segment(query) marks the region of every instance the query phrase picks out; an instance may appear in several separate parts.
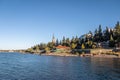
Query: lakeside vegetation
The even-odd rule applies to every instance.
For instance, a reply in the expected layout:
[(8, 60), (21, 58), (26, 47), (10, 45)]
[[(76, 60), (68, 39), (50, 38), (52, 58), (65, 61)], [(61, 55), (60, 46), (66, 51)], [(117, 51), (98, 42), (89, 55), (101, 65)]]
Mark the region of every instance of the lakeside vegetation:
[[(55, 39), (54, 35), (53, 34), (53, 38), (51, 42), (45, 43), (41, 43), (36, 45), (32, 47), (27, 49), (26, 52), (33, 53), (49, 53), (54, 52), (58, 53), (56, 52), (61, 53), (72, 53), (76, 54), (77, 53), (73, 51), (75, 50), (86, 49), (97, 49), (101, 48), (106, 49), (111, 49), (119, 47), (118, 48), (120, 47), (120, 23), (118, 22), (117, 22), (114, 27), (115, 28), (110, 28), (107, 26), (105, 30), (103, 30), (101, 25), (100, 24), (97, 30), (96, 28), (94, 32), (90, 31), (86, 34), (79, 36), (81, 37), (76, 36), (74, 37), (73, 35), (72, 39), (68, 38), (67, 39), (64, 35), (62, 40)], [(78, 51), (77, 51), (78, 53), (80, 52)], [(62, 46), (62, 50), (61, 48)]]

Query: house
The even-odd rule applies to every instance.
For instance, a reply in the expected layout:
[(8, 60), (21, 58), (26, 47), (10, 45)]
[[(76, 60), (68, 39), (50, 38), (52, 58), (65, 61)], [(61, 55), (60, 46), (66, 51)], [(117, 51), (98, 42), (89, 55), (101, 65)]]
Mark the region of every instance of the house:
[(56, 47), (56, 52), (61, 52), (59, 53), (64, 52), (69, 52), (70, 51), (70, 47), (59, 45)]

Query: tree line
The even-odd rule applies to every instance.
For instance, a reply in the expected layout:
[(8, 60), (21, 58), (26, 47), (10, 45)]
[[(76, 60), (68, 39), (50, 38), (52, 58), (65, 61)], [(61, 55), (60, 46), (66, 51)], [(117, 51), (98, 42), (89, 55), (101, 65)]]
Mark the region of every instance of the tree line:
[(102, 30), (102, 26), (100, 24), (97, 30), (96, 28), (94, 32), (89, 31), (87, 34), (86, 34), (79, 36), (81, 37), (76, 36), (74, 37), (73, 35), (72, 39), (68, 38), (64, 38), (66, 37), (64, 35), (62, 40), (55, 39), (57, 40), (54, 42), (48, 42), (47, 44), (45, 43), (41, 43), (32, 47), (27, 49), (26, 51), (29, 52), (33, 52), (48, 51), (55, 50), (57, 46), (61, 45), (64, 46), (69, 47), (72, 49), (70, 50), (75, 49), (92, 49), (99, 48), (102, 42), (104, 42), (108, 43), (108, 47), (112, 48), (115, 47), (120, 47), (120, 23), (118, 22), (117, 22), (114, 27), (113, 29), (112, 29), (108, 27), (107, 26), (105, 30)]

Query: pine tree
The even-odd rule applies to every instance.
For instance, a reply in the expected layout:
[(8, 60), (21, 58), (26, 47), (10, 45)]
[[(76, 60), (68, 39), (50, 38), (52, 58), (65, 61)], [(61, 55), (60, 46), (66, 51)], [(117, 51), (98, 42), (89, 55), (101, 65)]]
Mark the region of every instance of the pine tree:
[(103, 41), (102, 33), (102, 29), (101, 25), (99, 25), (98, 36), (99, 36), (98, 41), (101, 42)]
[(94, 42), (98, 42), (99, 38), (98, 34), (98, 30), (96, 28), (94, 35)]
[(77, 35), (74, 42), (77, 44), (79, 43), (79, 39)]
[(48, 42), (47, 47), (50, 47), (48, 48), (53, 49), (54, 48), (54, 44), (52, 42)]
[(62, 41), (60, 39), (59, 45), (62, 45)]
[(62, 44), (62, 46), (66, 46), (66, 39), (63, 35)]
[(112, 35), (110, 36), (109, 47), (114, 47), (115, 43), (114, 42), (113, 36)]
[(102, 28), (100, 24), (99, 26), (99, 30), (98, 31), (100, 35), (102, 32)]
[(104, 41), (106, 41), (110, 40), (110, 32), (108, 27), (107, 26), (104, 34)]
[(54, 46), (58, 46), (59, 44), (58, 38), (56, 41), (56, 45)]
[(118, 21), (115, 27), (114, 34), (114, 36), (116, 47), (120, 47), (120, 23)]
[(73, 37), (72, 36), (71, 43), (75, 43), (75, 38)]
[(70, 39), (68, 37), (66, 40), (66, 46), (70, 47)]
[(118, 43), (119, 41), (120, 43), (120, 25), (118, 21), (115, 27), (115, 35)]

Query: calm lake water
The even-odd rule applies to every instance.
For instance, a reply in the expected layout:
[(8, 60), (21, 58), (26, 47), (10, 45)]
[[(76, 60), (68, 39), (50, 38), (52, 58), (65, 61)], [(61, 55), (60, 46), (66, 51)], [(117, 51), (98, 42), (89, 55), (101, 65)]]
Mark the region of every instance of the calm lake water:
[(88, 57), (84, 58), (78, 57), (64, 57), (46, 56), (42, 56), (31, 54), (10, 53), (0, 53), (0, 80), (120, 80), (120, 59), (116, 58), (92, 58)]

